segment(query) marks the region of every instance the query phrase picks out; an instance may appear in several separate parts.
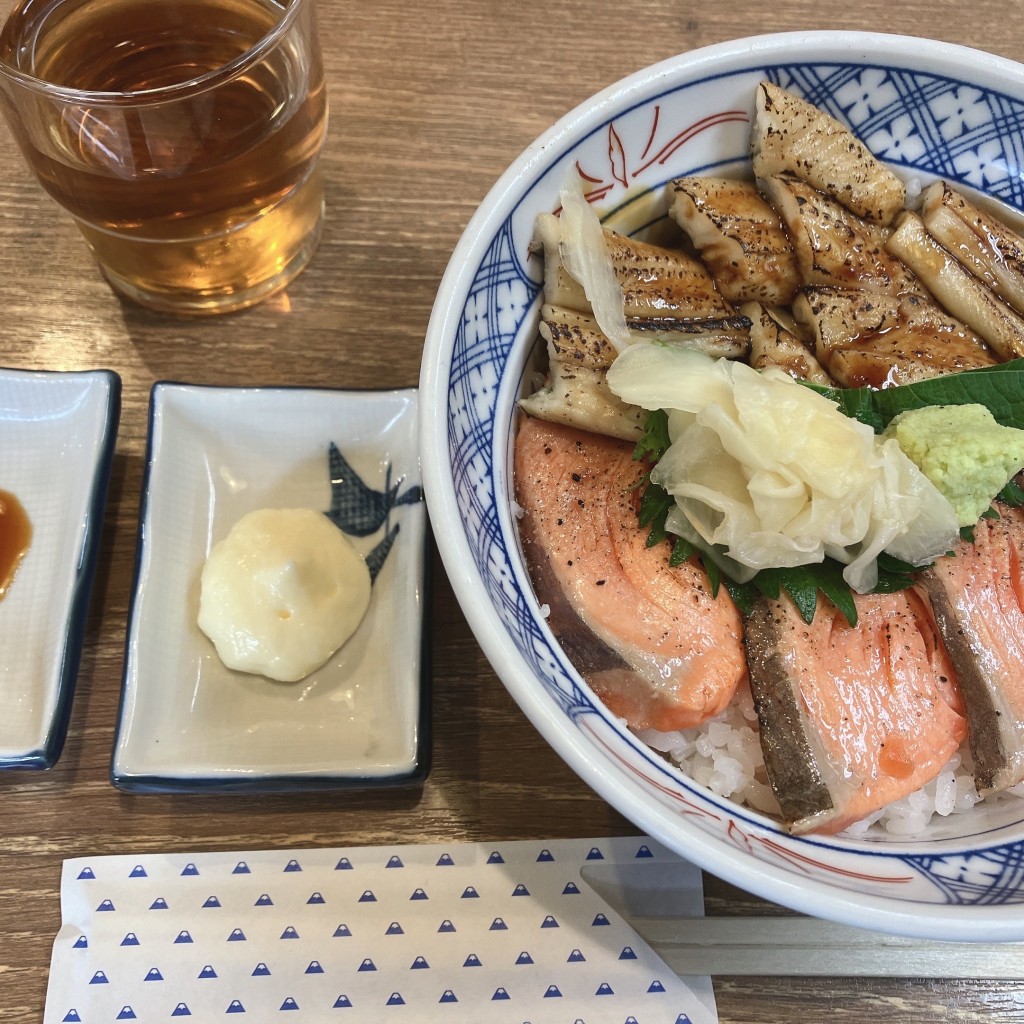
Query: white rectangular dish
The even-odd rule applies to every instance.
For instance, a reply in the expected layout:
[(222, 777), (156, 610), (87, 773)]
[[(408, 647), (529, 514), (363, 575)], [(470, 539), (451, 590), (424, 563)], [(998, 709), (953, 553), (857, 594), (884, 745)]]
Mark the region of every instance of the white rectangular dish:
[[(353, 391), (276, 388), (221, 388), (157, 382), (151, 394), (149, 436), (135, 580), (129, 620), (121, 706), (111, 772), (113, 785), (131, 791), (245, 790), (267, 792), (310, 788), (397, 785), (420, 781), (428, 769), (429, 694), (424, 642), (426, 513), (419, 485), (416, 391)], [(209, 551), (244, 514), (263, 508), (310, 508), (330, 514), (366, 559), (374, 577), (369, 608), (356, 633), (321, 668), (294, 684), (227, 669), (197, 624), (200, 576)], [(379, 513), (355, 522), (343, 513), (354, 497), (376, 507)]]
[(25, 511), (32, 531), (29, 546), (0, 605), (0, 768), (51, 768), (63, 750), (76, 682), (115, 445), (120, 407), (121, 378), (109, 371), (53, 372), (0, 369), (0, 488), (15, 497)]

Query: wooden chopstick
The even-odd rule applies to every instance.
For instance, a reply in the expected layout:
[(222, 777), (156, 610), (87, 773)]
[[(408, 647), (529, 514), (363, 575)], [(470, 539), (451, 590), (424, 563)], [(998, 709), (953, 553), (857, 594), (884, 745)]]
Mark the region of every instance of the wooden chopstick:
[(756, 975), (795, 976), (1024, 979), (1024, 942), (990, 943), (951, 943), (895, 936), (802, 916), (723, 917), (694, 918), (630, 918), (630, 922), (677, 975), (744, 976)]

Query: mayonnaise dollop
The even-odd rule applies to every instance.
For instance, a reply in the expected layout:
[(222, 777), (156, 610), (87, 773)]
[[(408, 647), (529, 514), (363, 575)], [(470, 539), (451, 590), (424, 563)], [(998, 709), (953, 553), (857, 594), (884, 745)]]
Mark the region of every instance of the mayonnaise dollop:
[(263, 509), (246, 514), (232, 528), (227, 537), (212, 548), (202, 572), (198, 626), (214, 643), (218, 656), (228, 668), (286, 682), (298, 681), (325, 663), (355, 632), (369, 605), (372, 579), (365, 561), (346, 536), (323, 513), (309, 509)]

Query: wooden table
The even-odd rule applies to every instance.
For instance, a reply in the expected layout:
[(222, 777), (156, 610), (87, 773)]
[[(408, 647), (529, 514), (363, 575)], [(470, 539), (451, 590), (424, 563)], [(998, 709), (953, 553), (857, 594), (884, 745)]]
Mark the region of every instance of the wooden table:
[[(500, 172), (533, 138), (588, 95), (642, 66), (693, 47), (760, 32), (828, 27), (928, 34), (1024, 61), (1024, 22), (1004, 0), (904, 0), (903, 4), (833, 0), (650, 1), (645, 3), (455, 0), (358, 4), (321, 0), (321, 22), (332, 111), (325, 160), (330, 221), (315, 261), (283, 296), (245, 313), (209, 320), (177, 320), (121, 304), (100, 277), (71, 223), (33, 182), (5, 129), (0, 130), (0, 310), (0, 366), (47, 369), (113, 368), (123, 378), (123, 408), (108, 509), (69, 737), (60, 763), (48, 773), (0, 773), (0, 1016), (6, 1024), (41, 1021), (51, 944), (58, 927), (61, 859), (91, 853), (262, 848), (634, 834), (635, 828), (572, 775), (514, 705), (477, 647), (436, 558), (430, 625), (433, 637), (433, 770), (422, 790), (279, 797), (121, 795), (108, 782), (136, 536), (150, 386), (158, 378), (228, 385), (264, 384), (397, 387), (417, 384), (422, 341), (437, 285), (463, 226)], [(1024, 985), (1013, 982), (722, 978), (715, 982), (721, 1021), (995, 1022), (1024, 1020)], [(775, 909), (708, 876), (707, 909), (710, 914), (769, 912)]]

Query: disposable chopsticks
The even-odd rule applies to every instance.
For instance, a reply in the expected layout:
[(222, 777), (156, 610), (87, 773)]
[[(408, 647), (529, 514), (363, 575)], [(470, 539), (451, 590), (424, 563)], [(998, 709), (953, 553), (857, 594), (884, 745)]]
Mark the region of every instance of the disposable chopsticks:
[(681, 918), (630, 918), (631, 923), (678, 975), (752, 975), (799, 976), (1024, 979), (1024, 942), (994, 943), (951, 943), (889, 935), (803, 916), (771, 916), (733, 917)]

